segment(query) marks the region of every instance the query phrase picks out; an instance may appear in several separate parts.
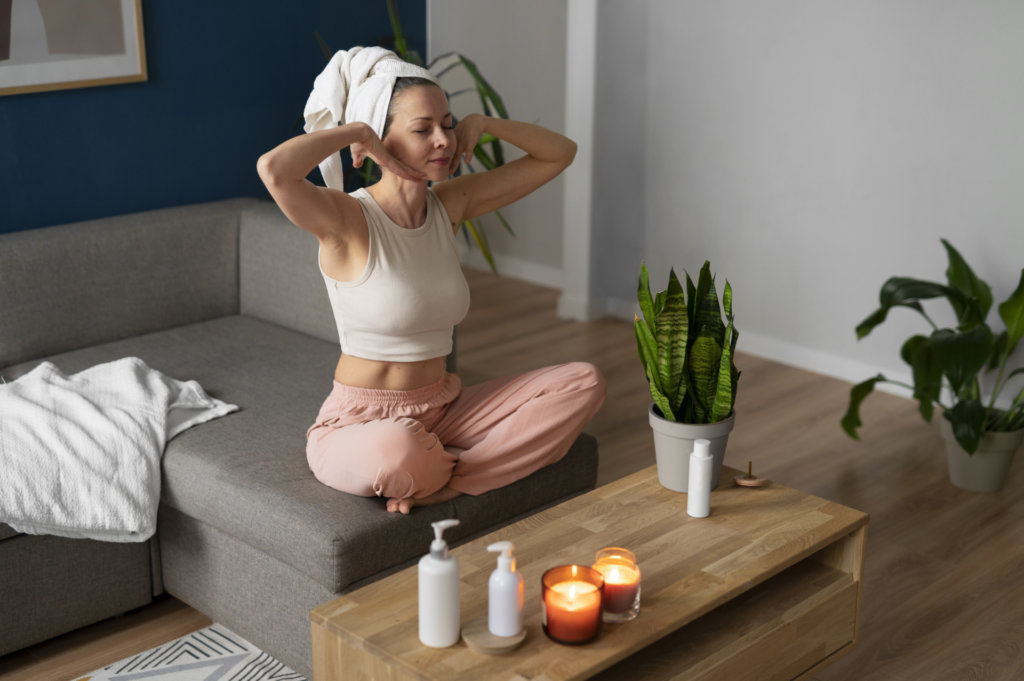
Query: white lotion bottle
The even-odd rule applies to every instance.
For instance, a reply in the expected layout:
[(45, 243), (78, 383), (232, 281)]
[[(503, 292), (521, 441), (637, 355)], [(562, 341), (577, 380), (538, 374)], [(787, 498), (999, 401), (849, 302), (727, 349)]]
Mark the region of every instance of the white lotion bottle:
[(500, 541), (487, 546), (489, 552), (498, 552), (497, 567), (490, 576), (488, 584), (489, 592), (488, 627), (491, 634), (498, 637), (513, 637), (519, 635), (523, 627), (524, 581), (521, 573), (517, 572), (513, 543), (508, 541)]
[(690, 516), (697, 518), (706, 518), (710, 513), (710, 494), (713, 458), (710, 451), (710, 441), (706, 439), (696, 439), (694, 443), (694, 448), (690, 455), (688, 487), (687, 512)]
[(435, 535), (428, 554), (422, 557), (418, 565), (419, 637), (423, 644), (430, 647), (441, 648), (453, 645), (459, 641), (461, 629), (460, 612), (460, 576), (457, 558), (449, 554), (447, 545), (442, 536), (443, 531), (459, 524), (457, 519), (447, 519), (432, 523)]

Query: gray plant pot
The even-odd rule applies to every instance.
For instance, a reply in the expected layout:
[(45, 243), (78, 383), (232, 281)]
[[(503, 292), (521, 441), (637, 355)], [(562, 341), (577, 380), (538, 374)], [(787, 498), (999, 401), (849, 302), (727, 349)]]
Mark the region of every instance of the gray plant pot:
[(1005, 483), (1014, 454), (1024, 441), (1024, 430), (1005, 432), (988, 432), (983, 435), (978, 450), (972, 455), (968, 454), (954, 438), (951, 423), (944, 417), (939, 419), (939, 429), (946, 445), (950, 482), (961, 489), (979, 492), (992, 492), (999, 491)]
[(718, 486), (729, 434), (733, 428), (735, 419), (735, 412), (723, 421), (711, 424), (688, 424), (669, 421), (658, 415), (652, 403), (649, 408), (649, 420), (653, 433), (658, 477), (660, 484), (668, 489), (679, 492), (687, 492), (689, 477), (689, 461), (694, 441), (702, 438), (710, 441), (710, 449), (713, 457), (711, 490)]

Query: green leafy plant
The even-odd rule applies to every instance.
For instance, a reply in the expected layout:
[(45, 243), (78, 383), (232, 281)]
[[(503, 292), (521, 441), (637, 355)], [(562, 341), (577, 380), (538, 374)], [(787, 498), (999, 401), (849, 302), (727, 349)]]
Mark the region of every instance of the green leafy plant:
[[(393, 33), (393, 45), (386, 46), (406, 61), (428, 69), (438, 80), (454, 69), (461, 67), (472, 79), (475, 86), (452, 92), (442, 88), (449, 99), (465, 94), (478, 93), (483, 114), (508, 119), (509, 115), (500, 94), (485, 80), (474, 62), (458, 52), (449, 52), (438, 56), (427, 65), (418, 52), (410, 48), (403, 31), (395, 0), (387, 0), (386, 4)], [(474, 149), (474, 157), (488, 171), (505, 163), (500, 139), (490, 135), (483, 135)], [(468, 243), (471, 239), (478, 247), (493, 271), (497, 274), (497, 269), (481, 218), (462, 222), (462, 229)], [(377, 178), (376, 164), (370, 159), (366, 159), (359, 171), (362, 185), (368, 185)], [(316, 38), (325, 56), (328, 60), (335, 54), (317, 32)], [(500, 211), (494, 211), (494, 215), (510, 235), (516, 235)], [(469, 172), (477, 172), (471, 164), (464, 164)]]
[[(881, 373), (852, 387), (848, 409), (841, 422), (844, 432), (858, 440), (857, 430), (862, 424), (859, 413), (860, 405), (880, 382), (895, 384), (911, 390), (924, 420), (930, 422), (936, 405), (950, 421), (955, 438), (967, 453), (975, 452), (984, 433), (990, 431), (1010, 431), (1024, 428), (1024, 387), (1005, 410), (996, 408), (997, 398), (1013, 377), (1024, 373), (1024, 366), (1008, 371), (1008, 362), (1024, 332), (1024, 268), (1017, 289), (997, 309), (1006, 328), (996, 336), (986, 322), (993, 298), (990, 286), (978, 277), (955, 248), (943, 238), (948, 257), (947, 284), (904, 277), (892, 277), (883, 284), (880, 293), (880, 307), (856, 327), (858, 339), (863, 338), (886, 319), (892, 309), (900, 307), (916, 310), (933, 329), (929, 335), (913, 335), (902, 344), (901, 357), (912, 369), (913, 385), (888, 379)], [(951, 305), (957, 321), (957, 328), (941, 328), (926, 314), (922, 301), (943, 298)], [(981, 375), (996, 372), (991, 394), (986, 402), (981, 395)], [(948, 401), (943, 400), (943, 387), (948, 395)]]
[[(668, 288), (652, 297), (646, 265), (641, 263), (637, 298), (644, 319), (636, 318), (634, 324), (639, 356), (647, 377), (656, 410), (667, 420), (695, 424), (718, 422), (729, 417), (733, 411), (740, 373), (733, 362), (738, 337), (732, 309), (732, 286), (726, 281), (720, 306), (709, 262), (705, 261), (695, 285), (687, 273), (685, 291), (674, 271), (670, 271)], [(720, 316), (724, 307), (725, 320)]]

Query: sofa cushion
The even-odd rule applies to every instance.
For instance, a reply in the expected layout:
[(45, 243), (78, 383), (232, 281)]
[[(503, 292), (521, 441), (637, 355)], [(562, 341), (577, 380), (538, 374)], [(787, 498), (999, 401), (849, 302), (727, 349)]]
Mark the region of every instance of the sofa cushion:
[(238, 199), (127, 215), (3, 235), (3, 246), (0, 250), (0, 310), (4, 311), (0, 331), (0, 367), (81, 347), (226, 315), (238, 313), (238, 228), (240, 209), (257, 201)]
[[(585, 437), (564, 460), (508, 487), (475, 497), (462, 496), (444, 504), (415, 510), (409, 517), (386, 512), (383, 499), (355, 497), (324, 486), (309, 471), (305, 456), (305, 429), (312, 422), (331, 388), (338, 346), (252, 317), (234, 315), (47, 358), (68, 373), (120, 357), (135, 356), (176, 379), (198, 381), (211, 396), (239, 405), (240, 411), (191, 429), (170, 441), (164, 454), (162, 503), (219, 529), (299, 570), (331, 591), (338, 592), (425, 553), (432, 537), (429, 522), (446, 517), (458, 517), (462, 524), (445, 535), (453, 542), (470, 538), (543, 505), (592, 487), (596, 478), (596, 447)], [(35, 365), (31, 362), (5, 372), (15, 378)]]

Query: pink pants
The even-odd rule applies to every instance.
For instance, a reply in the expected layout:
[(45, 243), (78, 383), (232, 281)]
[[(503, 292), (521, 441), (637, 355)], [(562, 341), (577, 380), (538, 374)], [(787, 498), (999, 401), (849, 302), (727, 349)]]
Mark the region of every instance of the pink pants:
[[(605, 399), (605, 379), (591, 363), (575, 362), (494, 380), (463, 389), (458, 375), (448, 374), (432, 385), (409, 391), (356, 388), (336, 382), (315, 423), (307, 432), (307, 459), (316, 479), (335, 489), (361, 496), (379, 496), (404, 499), (424, 497), (446, 486), (472, 496), (507, 485), (561, 459)], [(456, 455), (451, 448), (464, 450)]]

